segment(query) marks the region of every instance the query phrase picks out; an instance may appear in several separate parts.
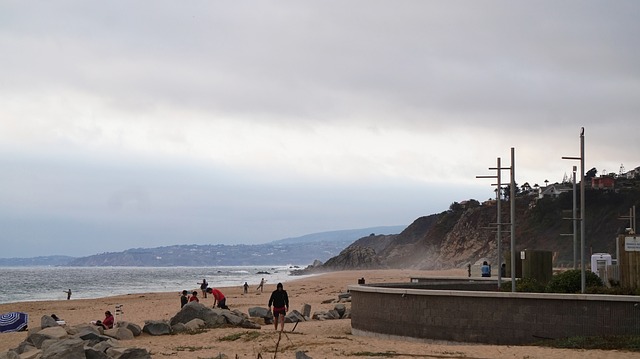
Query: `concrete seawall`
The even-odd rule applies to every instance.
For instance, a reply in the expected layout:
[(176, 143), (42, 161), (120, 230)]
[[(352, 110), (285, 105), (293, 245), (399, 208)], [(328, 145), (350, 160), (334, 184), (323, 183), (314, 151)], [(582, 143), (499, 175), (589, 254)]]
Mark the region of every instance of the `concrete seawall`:
[[(487, 291), (486, 285), (497, 286), (488, 282), (450, 279), (438, 281), (432, 285), (428, 283), (413, 283), (353, 285), (349, 286), (352, 298), (352, 327), (354, 334), (401, 338), (412, 340), (436, 340), (498, 344), (526, 344), (543, 340), (577, 336), (640, 335), (640, 297), (606, 295), (519, 293)], [(469, 290), (454, 290), (445, 288), (465, 288), (465, 283), (469, 283)]]

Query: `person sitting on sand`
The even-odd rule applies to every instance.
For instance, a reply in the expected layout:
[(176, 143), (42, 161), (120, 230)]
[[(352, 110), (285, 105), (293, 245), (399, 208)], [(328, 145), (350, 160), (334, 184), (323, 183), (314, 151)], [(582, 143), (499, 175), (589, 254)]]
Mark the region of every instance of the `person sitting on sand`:
[(189, 302), (199, 302), (199, 298), (197, 296), (197, 291), (193, 291), (192, 294), (193, 295), (189, 298)]
[(281, 321), (281, 331), (283, 331), (284, 327), (285, 320), (284, 316), (285, 316), (289, 306), (288, 294), (283, 288), (282, 283), (278, 283), (276, 290), (272, 292), (271, 296), (268, 303), (269, 310), (271, 311), (271, 306), (273, 305), (274, 326), (277, 331), (278, 327), (278, 322)]
[(484, 277), (490, 277), (491, 275), (491, 268), (487, 261), (483, 261), (483, 264), (481, 268), (481, 276)]
[(105, 313), (105, 319), (101, 321), (99, 320), (95, 322), (95, 325), (101, 326), (105, 329), (112, 329), (114, 324), (115, 319), (111, 312), (107, 310)]
[(221, 291), (215, 288), (207, 288), (207, 293), (212, 294), (213, 298), (214, 296), (214, 301), (213, 306), (215, 309), (216, 305), (216, 301), (218, 305), (218, 308), (225, 309), (229, 309), (226, 305), (226, 298)]

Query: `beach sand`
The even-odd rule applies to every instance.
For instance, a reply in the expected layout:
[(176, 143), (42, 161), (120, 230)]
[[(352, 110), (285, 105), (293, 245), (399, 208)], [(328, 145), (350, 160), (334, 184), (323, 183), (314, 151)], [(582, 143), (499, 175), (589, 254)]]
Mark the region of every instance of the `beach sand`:
[[(296, 351), (303, 351), (313, 359), (350, 357), (359, 358), (386, 357), (403, 358), (563, 358), (640, 358), (640, 353), (613, 351), (553, 349), (533, 346), (503, 346), (470, 344), (450, 342), (420, 342), (356, 336), (351, 334), (350, 319), (320, 321), (316, 320), (299, 323), (292, 333), (294, 324), (285, 324), (285, 335), (281, 335), (276, 358), (295, 358)], [(150, 336), (144, 333), (132, 340), (119, 342), (125, 346), (143, 347), (149, 350), (154, 358), (212, 358), (222, 353), (231, 358), (273, 358), (279, 335), (272, 325), (263, 325), (259, 331), (239, 328), (225, 328), (209, 329), (197, 334), (181, 334), (165, 336)], [(95, 299), (67, 300), (0, 304), (0, 313), (15, 311), (27, 312), (30, 316), (29, 327), (39, 327), (41, 316), (55, 314), (71, 325), (85, 323), (102, 318), (105, 310), (113, 311), (116, 305), (121, 304), (124, 311), (124, 320), (144, 326), (145, 320), (168, 320), (180, 310), (179, 293), (145, 293)], [(407, 282), (410, 277), (439, 276), (466, 276), (466, 269), (443, 271), (376, 270), (340, 271), (302, 278), (293, 277), (283, 285), (290, 298), (290, 310), (302, 311), (302, 304), (311, 304), (312, 312), (333, 310), (335, 303), (322, 304), (324, 300), (337, 299), (338, 294), (345, 292), (348, 285), (357, 283), (358, 278), (364, 277), (367, 283), (398, 282)], [(251, 283), (248, 294), (244, 294), (241, 286), (220, 288), (227, 297), (227, 306), (248, 313), (248, 308), (256, 306), (267, 307), (269, 296), (276, 284), (267, 282), (263, 294), (256, 291), (257, 283)], [(0, 352), (17, 347), (27, 336), (26, 332), (0, 334)], [(212, 305), (213, 300), (210, 296), (199, 301), (206, 305)], [(235, 334), (240, 338), (236, 340), (220, 340)], [(384, 357), (382, 353), (396, 353)]]

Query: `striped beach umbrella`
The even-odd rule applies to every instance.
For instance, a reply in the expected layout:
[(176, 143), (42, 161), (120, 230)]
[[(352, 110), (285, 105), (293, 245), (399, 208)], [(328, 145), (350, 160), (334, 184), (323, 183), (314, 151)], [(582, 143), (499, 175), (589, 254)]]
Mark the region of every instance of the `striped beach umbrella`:
[(10, 312), (8, 313), (0, 314), (0, 332), (15, 332), (19, 331), (26, 330), (28, 322), (28, 314), (21, 312)]

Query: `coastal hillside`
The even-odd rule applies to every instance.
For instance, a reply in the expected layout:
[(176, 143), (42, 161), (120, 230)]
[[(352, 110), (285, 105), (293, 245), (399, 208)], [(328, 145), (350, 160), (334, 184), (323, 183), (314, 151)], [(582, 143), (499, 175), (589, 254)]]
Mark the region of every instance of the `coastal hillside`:
[[(432, 270), (464, 267), (484, 258), (493, 263), (497, 263), (497, 248), (496, 233), (490, 226), (496, 222), (497, 210), (496, 201), (488, 201), (482, 204), (473, 199), (462, 203), (454, 202), (446, 212), (418, 218), (400, 234), (387, 236), (369, 236), (361, 238), (321, 266), (308, 269), (314, 271), (375, 268), (399, 268)], [(562, 234), (572, 234), (574, 224), (570, 219), (573, 206), (571, 192), (565, 192), (556, 197), (552, 196), (541, 198), (526, 193), (516, 198), (515, 224), (516, 252), (526, 249), (553, 251), (554, 266), (571, 266), (573, 258), (573, 237)], [(627, 188), (616, 190), (587, 190), (585, 194), (586, 203), (586, 255), (600, 252), (615, 253), (615, 237), (629, 227), (629, 220), (624, 218), (632, 206), (640, 204), (640, 188)], [(508, 226), (504, 226), (501, 245), (504, 257), (510, 254), (511, 237)], [(510, 223), (510, 202), (503, 199), (501, 222)]]
[(55, 256), (26, 258), (0, 258), (0, 267), (41, 266), (137, 266), (141, 267), (200, 266), (238, 266), (261, 265), (306, 265), (317, 260), (323, 261), (336, 255), (360, 237), (377, 233), (400, 233), (407, 225), (397, 226), (380, 226), (357, 229), (339, 230), (309, 234), (298, 237), (287, 238), (262, 244), (248, 245), (228, 245), (222, 244), (200, 245), (179, 245), (149, 248), (137, 248), (116, 252), (106, 252), (84, 257)]

